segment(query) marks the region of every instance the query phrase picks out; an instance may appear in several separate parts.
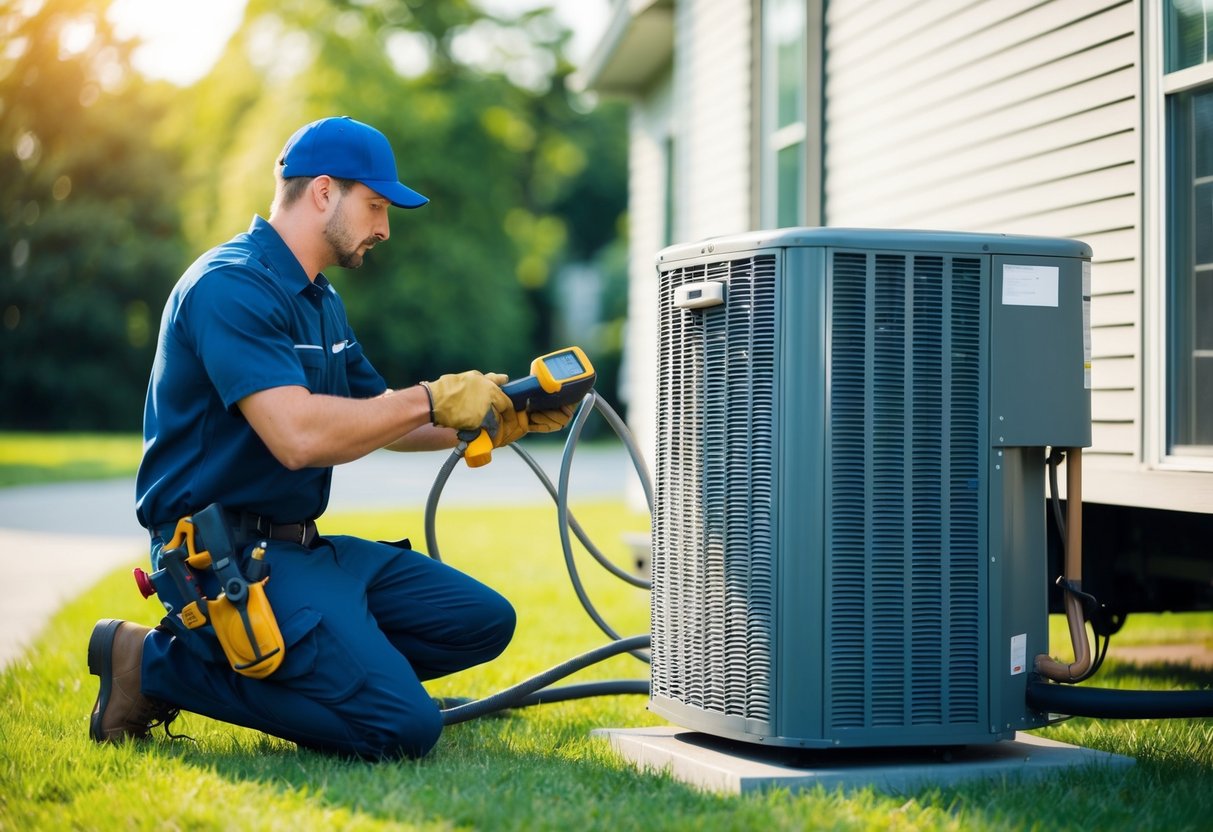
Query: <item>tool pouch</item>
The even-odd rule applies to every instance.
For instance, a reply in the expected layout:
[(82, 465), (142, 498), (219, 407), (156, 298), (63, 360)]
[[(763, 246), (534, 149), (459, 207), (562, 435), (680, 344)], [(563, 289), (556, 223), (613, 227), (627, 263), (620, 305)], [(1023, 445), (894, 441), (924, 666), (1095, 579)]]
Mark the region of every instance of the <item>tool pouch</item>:
[[(257, 679), (266, 678), (276, 671), (285, 657), (286, 646), (265, 591), (268, 569), (254, 549), (255, 580), (250, 581), (241, 568), (224, 511), (218, 503), (179, 521), (172, 538), (161, 553), (162, 569), (138, 582), (145, 595), (157, 591), (170, 615), (166, 619), (174, 632), (195, 634), (209, 626), (213, 631), (227, 661), (237, 673)], [(207, 597), (204, 585), (219, 586), (215, 597)]]
[(212, 626), (231, 667), (237, 672), (250, 677), (260, 679), (269, 676), (277, 670), (285, 656), (285, 644), (261, 582), (247, 585), (247, 600), (240, 604), (232, 602), (225, 592), (209, 604)]

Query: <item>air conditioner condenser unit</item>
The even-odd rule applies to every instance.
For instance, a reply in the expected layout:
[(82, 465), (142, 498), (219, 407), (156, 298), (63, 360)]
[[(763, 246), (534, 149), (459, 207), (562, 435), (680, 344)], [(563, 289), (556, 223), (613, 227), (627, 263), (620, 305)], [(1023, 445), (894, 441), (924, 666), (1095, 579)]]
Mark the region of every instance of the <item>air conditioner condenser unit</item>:
[(775, 745), (814, 748), (977, 744), (997, 741), (1047, 722), (1024, 702), (1033, 656), (1047, 652), (1045, 446), (1080, 447), (1090, 445), (1090, 247), (1076, 240), (928, 231), (796, 228), (745, 234), (667, 248), (658, 255), (659, 326), (653, 550), (651, 709), (676, 724), (713, 735)]

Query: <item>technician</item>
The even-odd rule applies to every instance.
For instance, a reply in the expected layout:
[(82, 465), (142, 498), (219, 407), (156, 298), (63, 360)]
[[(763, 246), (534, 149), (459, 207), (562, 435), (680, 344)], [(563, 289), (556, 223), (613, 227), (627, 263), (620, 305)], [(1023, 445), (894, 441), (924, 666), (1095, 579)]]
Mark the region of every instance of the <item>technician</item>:
[(398, 390), (389, 390), (350, 328), (341, 298), (321, 270), (359, 267), (368, 251), (389, 237), (388, 207), (420, 208), (428, 199), (399, 182), (394, 153), (382, 132), (346, 116), (309, 123), (291, 136), (275, 166), (276, 190), (268, 220), (255, 216), (249, 231), (202, 255), (184, 274), (166, 302), (145, 406), (143, 459), (137, 477), (137, 517), (150, 533), (154, 569), (179, 520), (216, 502), (224, 507), (238, 553), (268, 540), (264, 560), (271, 566), (266, 592), (286, 645), (284, 663), (264, 680), (240, 675), (170, 615), (157, 629), (108, 620), (97, 623), (89, 642), (90, 671), (101, 678), (89, 732), (98, 743), (147, 736), (150, 728), (185, 710), (259, 730), (320, 751), (374, 758), (424, 755), (436, 742), (443, 727), (438, 707), (421, 683), (491, 660), (508, 645), (515, 626), (515, 611), (501, 595), (466, 575), (411, 549), (409, 542), (387, 543), (318, 533), (315, 521), (327, 507), (333, 465), (358, 459), (377, 449), (426, 450), (454, 447), (456, 430), (477, 428), (491, 411), (498, 425), (493, 444), (499, 447), (534, 431), (556, 431), (568, 423), (572, 410), (517, 413), (500, 388), (506, 376), (468, 371)]

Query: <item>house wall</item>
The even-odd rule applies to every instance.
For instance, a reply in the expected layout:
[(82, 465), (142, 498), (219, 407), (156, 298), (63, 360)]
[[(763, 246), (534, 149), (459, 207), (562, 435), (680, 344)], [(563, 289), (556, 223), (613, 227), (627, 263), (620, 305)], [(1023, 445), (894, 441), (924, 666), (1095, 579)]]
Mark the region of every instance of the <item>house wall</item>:
[(894, 0), (833, 0), (827, 5), (824, 212), (828, 225), (933, 228), (1081, 238), (1092, 246), (1092, 446), (1084, 456), (1092, 464), (1128, 465), (1141, 458), (1141, 325), (1139, 75), (1135, 4), (1110, 0), (1069, 0), (1041, 5), (1035, 0), (928, 0), (910, 5)]
[[(745, 231), (750, 227), (752, 176), (751, 168), (752, 20), (750, 0), (691, 0), (677, 3), (673, 70), (632, 103), (629, 187), (630, 278), (627, 351), (624, 369), (630, 428), (650, 467), (654, 461), (657, 327), (656, 254), (663, 246), (666, 164), (674, 164), (674, 224), (670, 231), (670, 241), (677, 242)], [(674, 159), (666, 161), (666, 138), (673, 136)], [(634, 504), (641, 499), (638, 485), (629, 496)]]
[[(672, 72), (666, 72), (643, 99), (635, 101), (630, 109), (629, 182), (629, 283), (627, 331), (621, 395), (628, 406), (630, 430), (649, 467), (653, 466), (655, 448), (657, 309), (654, 254), (664, 246), (666, 196), (665, 192), (668, 140), (673, 129)], [(644, 507), (643, 491), (639, 483), (629, 481), (629, 501), (636, 510)]]
[(676, 143), (679, 148), (676, 179), (678, 187), (674, 242), (681, 242), (749, 230), (752, 156), (751, 126), (752, 72), (751, 12), (749, 0), (696, 0), (678, 3), (676, 12), (674, 106), (678, 128)]
[[(1085, 451), (1084, 499), (1089, 502), (1204, 512), (1213, 504), (1213, 474), (1181, 470), (1158, 460), (1159, 409), (1146, 397), (1159, 395), (1161, 340), (1157, 303), (1163, 270), (1157, 258), (1142, 258), (1161, 228), (1142, 225), (1155, 209), (1143, 197), (1143, 179), (1150, 175), (1150, 125), (1142, 123), (1153, 93), (1142, 89), (1142, 56), (1155, 47), (1143, 42), (1140, 3), (1129, 0), (830, 0), (826, 4), (821, 121), (808, 120), (823, 133), (821, 214), (824, 225), (962, 230), (1078, 238), (1092, 246), (1092, 447)], [(752, 229), (757, 186), (752, 177), (760, 145), (753, 139), (756, 13), (753, 0), (687, 0), (676, 4), (673, 71), (667, 99), (642, 94), (637, 110), (665, 106), (677, 147), (674, 243)], [(632, 189), (633, 230), (629, 354), (630, 420), (651, 463), (655, 332), (653, 228), (662, 228), (660, 208), (642, 208), (639, 200), (655, 200), (653, 171), (634, 119)]]

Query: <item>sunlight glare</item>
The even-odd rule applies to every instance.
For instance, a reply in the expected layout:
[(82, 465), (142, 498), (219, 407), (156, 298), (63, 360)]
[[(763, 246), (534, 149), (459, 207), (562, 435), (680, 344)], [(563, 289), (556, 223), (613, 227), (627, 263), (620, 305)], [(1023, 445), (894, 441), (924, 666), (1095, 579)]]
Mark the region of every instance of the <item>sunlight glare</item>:
[[(144, 43), (134, 52), (133, 61), (136, 69), (149, 78), (164, 79), (185, 87), (198, 80), (210, 70), (242, 20), (247, 0), (114, 0), (107, 15), (120, 37), (137, 37)], [(519, 13), (541, 5), (554, 5), (558, 17), (574, 30), (570, 56), (576, 62), (586, 56), (606, 25), (611, 3), (605, 0), (479, 0), (479, 5), (498, 13)], [(393, 54), (393, 60), (404, 60), (406, 73), (424, 71), (417, 64), (422, 55), (414, 54), (418, 43), (396, 43), (394, 48), (404, 54)], [(27, 3), (38, 3), (42, 0), (22, 0)]]
[(135, 52), (132, 59), (136, 69), (149, 78), (163, 79), (185, 86), (193, 83), (209, 71), (240, 24), (247, 0), (208, 0), (204, 3), (197, 0), (115, 0), (107, 16), (121, 38), (138, 37), (143, 43)]

